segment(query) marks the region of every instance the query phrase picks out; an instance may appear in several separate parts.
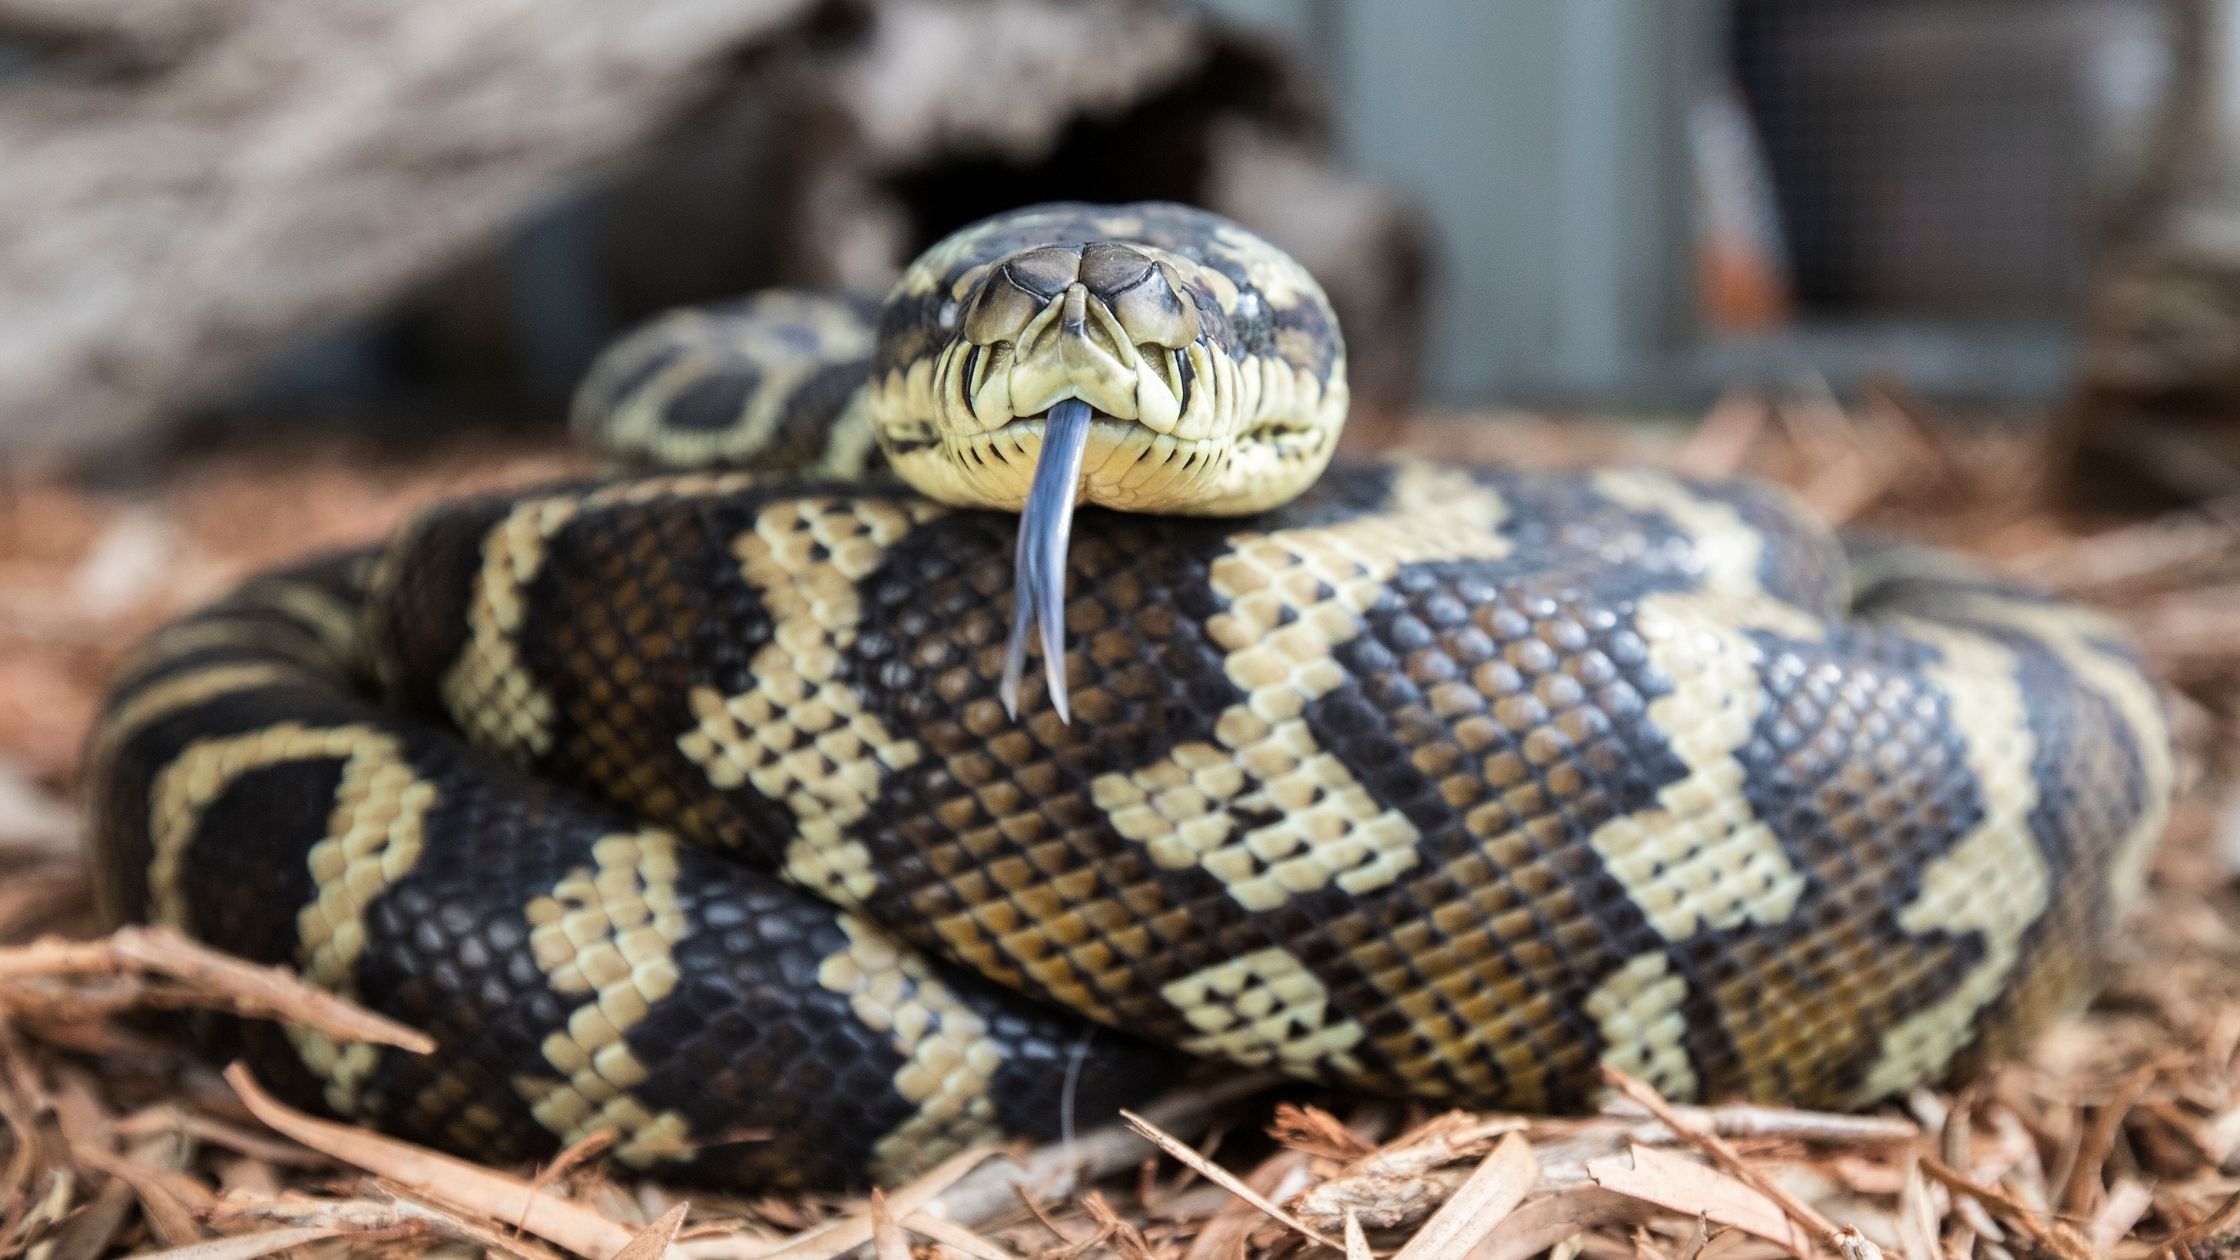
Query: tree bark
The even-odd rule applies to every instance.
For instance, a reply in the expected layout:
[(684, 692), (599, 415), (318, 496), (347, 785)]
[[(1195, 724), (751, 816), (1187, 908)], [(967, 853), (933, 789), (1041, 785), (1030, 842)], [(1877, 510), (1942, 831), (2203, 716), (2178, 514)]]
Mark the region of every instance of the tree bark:
[(0, 31), (51, 41), (55, 55), (0, 86), (0, 152), (7, 155), (0, 202), (0, 435), (18, 456), (96, 450), (131, 435), (160, 413), (205, 397), (293, 340), (371, 309), (448, 262), (604, 159), (648, 137), (724, 82), (733, 56), (805, 14), (811, 0), (227, 0), (201, 5), (151, 6), (106, 0), (3, 0)]

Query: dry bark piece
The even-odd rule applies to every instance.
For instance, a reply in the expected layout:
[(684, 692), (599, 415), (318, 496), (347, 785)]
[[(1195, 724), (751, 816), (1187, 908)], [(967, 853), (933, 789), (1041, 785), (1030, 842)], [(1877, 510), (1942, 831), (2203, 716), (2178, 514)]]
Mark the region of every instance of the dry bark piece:
[[(1046, 1194), (1069, 1195), (1077, 1185), (1136, 1166), (1152, 1151), (1146, 1140), (1127, 1124), (1113, 1123), (1080, 1135), (1073, 1144), (1052, 1144), (1019, 1159), (991, 1159), (939, 1195), (930, 1209), (943, 1217), (968, 1224), (980, 1223), (1015, 1206), (1027, 1188)], [(1144, 1108), (1143, 1117), (1170, 1133), (1201, 1133), (1225, 1107), (1267, 1090), (1273, 1078), (1260, 1073), (1236, 1073), (1199, 1085), (1173, 1091)]]
[(1285, 1102), (1277, 1104), (1268, 1134), (1284, 1145), (1322, 1159), (1352, 1161), (1363, 1159), (1380, 1149), (1355, 1133), (1335, 1116), (1319, 1108)]
[(2085, 1239), (2095, 1252), (2105, 1254), (2131, 1233), (2154, 1207), (2155, 1197), (2153, 1189), (2140, 1181), (2127, 1177), (2118, 1181), (2103, 1201), (2101, 1206), (2084, 1228)]
[(129, 1155), (119, 1155), (103, 1149), (72, 1146), (72, 1156), (80, 1165), (105, 1173), (127, 1187), (138, 1199), (142, 1214), (158, 1241), (167, 1246), (182, 1246), (204, 1237), (195, 1213), (212, 1209), (216, 1200), (206, 1189), (179, 1173), (185, 1151), (185, 1145), (162, 1137), (137, 1143)]
[(1170, 1155), (1251, 1205), (1265, 1215), (1313, 1242), (1335, 1250), (1343, 1250), (1343, 1244), (1310, 1227), (1226, 1170), (1208, 1160), (1186, 1144), (1133, 1112), (1123, 1109), (1119, 1114), (1127, 1124)]
[(962, 1225), (927, 1211), (921, 1211), (905, 1219), (902, 1224), (909, 1231), (974, 1260), (1020, 1260), (1019, 1256), (1010, 1249)]
[(2147, 1064), (2134, 1071), (2099, 1110), (2084, 1134), (2060, 1200), (2066, 1211), (2083, 1214), (2094, 1208), (2101, 1192), (2101, 1179), (2108, 1156), (2113, 1151), (2123, 1123), (2161, 1073), (2160, 1064)]
[(257, 1119), (299, 1143), (398, 1184), (437, 1203), (511, 1225), (576, 1253), (605, 1260), (624, 1250), (635, 1238), (630, 1228), (543, 1192), (522, 1179), (364, 1130), (311, 1117), (283, 1105), (262, 1090), (245, 1067), (237, 1063), (227, 1069), (226, 1079)]
[(1811, 1257), (1815, 1244), (1811, 1230), (1797, 1223), (1774, 1197), (1726, 1173), (1650, 1148), (1636, 1146), (1627, 1154), (1589, 1162), (1588, 1173), (1596, 1185), (1687, 1217), (1703, 1217), (1777, 1244), (1799, 1257)]
[(1515, 1209), (1538, 1181), (1540, 1167), (1525, 1139), (1514, 1132), (1506, 1135), (1441, 1209), (1402, 1247), (1394, 1260), (1441, 1260), (1477, 1246)]
[[(680, 1202), (638, 1233), (624, 1248), (613, 1256), (611, 1260), (662, 1260), (683, 1225), (689, 1210), (689, 1204)], [(908, 1250), (905, 1244), (900, 1260), (908, 1260)], [(880, 1260), (894, 1260), (883, 1255)]]
[(1898, 1242), (1901, 1250), (1907, 1257), (1921, 1257), (1932, 1260), (1942, 1254), (1939, 1245), (1942, 1217), (1930, 1195), (1928, 1184), (1917, 1157), (1906, 1160), (1906, 1169), (1895, 1221)]
[(1749, 1164), (1718, 1133), (1692, 1124), (1648, 1084), (1606, 1064), (1601, 1071), (1606, 1082), (1647, 1109), (1685, 1141), (1697, 1147), (1729, 1173), (1768, 1198), (1800, 1224), (1825, 1239), (1833, 1238), (1839, 1230), (1828, 1218)]
[[(389, 1045), (417, 1053), (432, 1053), (436, 1047), (433, 1038), (308, 984), (287, 969), (249, 964), (163, 927), (126, 927), (97, 942), (50, 940), (0, 951), (0, 985), (60, 976), (156, 974), (177, 982), (194, 1004), (228, 1010), (247, 1017), (279, 1019), (318, 1031), (340, 1041)], [(116, 999), (127, 1004), (150, 1000), (153, 995), (127, 990)], [(37, 993), (17, 995), (37, 1002)]]
[(1368, 1242), (1361, 1222), (1354, 1214), (1347, 1213), (1344, 1223), (1344, 1236), (1346, 1260), (1375, 1260), (1374, 1254)]
[[(865, 1209), (807, 1231), (774, 1250), (766, 1252), (766, 1260), (824, 1260), (848, 1253), (873, 1241), (873, 1221), (867, 1205)], [(896, 1216), (904, 1219), (921, 1211), (972, 1170), (999, 1153), (989, 1147), (963, 1151), (941, 1162), (906, 1186), (884, 1196), (889, 1210)]]
[(1572, 1187), (1532, 1200), (1515, 1210), (1476, 1245), (1469, 1260), (1523, 1260), (1557, 1248), (1569, 1240), (1598, 1229), (1630, 1229), (1655, 1217), (1661, 1209), (1646, 1200), (1590, 1185)]
[(293, 1194), (223, 1205), (211, 1218), (222, 1229), (250, 1222), (273, 1222), (285, 1228), (331, 1228), (367, 1245), (428, 1234), (469, 1244), (489, 1254), (524, 1260), (557, 1260), (556, 1254), (522, 1237), (508, 1225), (481, 1221), (438, 1204), (418, 1199), (398, 1187), (377, 1182), (369, 1188), (381, 1197), (330, 1199)]
[[(1321, 1231), (1338, 1230), (1348, 1216), (1357, 1216), (1366, 1228), (1386, 1230), (1406, 1227), (1424, 1219), (1439, 1207), (1462, 1181), (1460, 1176), (1433, 1176), (1448, 1166), (1484, 1156), (1505, 1136), (1528, 1127), (1522, 1117), (1480, 1117), (1454, 1111), (1432, 1119), (1394, 1141), (1356, 1155), (1348, 1166), (1291, 1199), (1287, 1208)], [(1336, 1148), (1340, 1144), (1330, 1138), (1325, 1148)], [(1366, 1145), (1354, 1138), (1354, 1149)]]
[(1949, 1167), (1939, 1160), (1924, 1159), (1921, 1166), (1928, 1176), (1980, 1206), (2004, 1225), (2011, 1227), (2042, 1249), (2061, 1260), (2092, 1260), (2091, 1249), (2075, 1230), (2057, 1218), (2039, 1219), (2045, 1212)]
[[(1190, 1248), (1184, 1254), (1184, 1260), (1229, 1260), (1243, 1255), (1254, 1230), (1266, 1219), (1254, 1203), (1229, 1191), (1225, 1186), (1217, 1182), (1211, 1184), (1225, 1196), (1202, 1225)], [(1289, 1149), (1280, 1151), (1247, 1174), (1244, 1181), (1258, 1195), (1271, 1200), (1280, 1199), (1284, 1189), (1309, 1173), (1309, 1158), (1304, 1152)]]
[(617, 1135), (613, 1129), (602, 1128), (586, 1135), (564, 1148), (539, 1170), (534, 1182), (541, 1187), (556, 1183), (580, 1166), (596, 1158), (615, 1142)]
[(195, 1243), (162, 1251), (142, 1253), (133, 1260), (253, 1260), (357, 1232), (345, 1226), (324, 1225), (293, 1227)]

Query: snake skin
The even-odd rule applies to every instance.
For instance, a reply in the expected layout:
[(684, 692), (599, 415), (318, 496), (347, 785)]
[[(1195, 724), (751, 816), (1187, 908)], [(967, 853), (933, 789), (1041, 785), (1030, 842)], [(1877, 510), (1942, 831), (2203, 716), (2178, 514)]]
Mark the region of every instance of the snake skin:
[[(486, 1159), (530, 1159), (604, 1128), (627, 1167), (735, 1185), (836, 1185), (899, 1178), (968, 1143), (1100, 1119), (1172, 1082), (1189, 1055), (1469, 1105), (1561, 1110), (1591, 1103), (1605, 1062), (1672, 1094), (1860, 1106), (2007, 1051), (2084, 993), (2166, 815), (2173, 767), (2158, 693), (2119, 634), (2093, 615), (1929, 553), (1836, 538), (1774, 489), (1635, 469), (1541, 472), (1396, 463), (1335, 467), (1294, 503), (1239, 520), (1080, 511), (1066, 608), (1070, 725), (1035, 695), (1012, 720), (997, 698), (1012, 576), (1012, 519), (865, 478), (861, 385), (873, 370), (830, 303), (776, 297), (640, 335), (594, 372), (578, 422), (635, 425), (638, 462), (740, 456), (792, 441), (823, 480), (755, 470), (666, 472), (447, 504), (376, 549), (266, 576), (149, 640), (122, 671), (90, 751), (96, 856), (111, 914), (173, 924), (243, 956), (281, 964), (435, 1036), (437, 1055), (337, 1046), (303, 1030), (239, 1029), (262, 1073), (348, 1117)], [(788, 358), (796, 317), (854, 349), (821, 366)], [(777, 398), (726, 374), (778, 371)], [(849, 432), (835, 460), (807, 434)]]

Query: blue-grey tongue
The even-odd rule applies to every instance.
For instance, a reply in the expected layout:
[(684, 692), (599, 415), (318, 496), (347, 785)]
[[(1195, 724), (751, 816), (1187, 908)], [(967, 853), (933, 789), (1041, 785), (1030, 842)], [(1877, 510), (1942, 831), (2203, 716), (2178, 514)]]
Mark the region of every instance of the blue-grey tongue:
[(1015, 554), (1014, 607), (999, 696), (1010, 716), (1017, 717), (1031, 629), (1039, 621), (1047, 690), (1060, 722), (1070, 722), (1064, 663), (1064, 633), (1067, 556), (1073, 512), (1093, 409), (1078, 399), (1055, 404), (1046, 417), (1044, 438), (1029, 493), (1021, 514)]

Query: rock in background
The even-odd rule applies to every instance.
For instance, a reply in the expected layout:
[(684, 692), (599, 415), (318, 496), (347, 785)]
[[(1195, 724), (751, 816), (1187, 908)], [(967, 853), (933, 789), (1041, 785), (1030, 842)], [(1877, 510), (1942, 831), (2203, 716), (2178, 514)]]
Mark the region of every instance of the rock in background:
[(327, 416), (359, 429), (512, 419), (550, 425), (583, 363), (615, 331), (659, 309), (780, 283), (879, 290), (923, 244), (978, 216), (1036, 199), (1170, 197), (1210, 206), (1268, 234), (1326, 279), (1350, 337), (1365, 434), (1409, 397), (1429, 266), (1423, 228), (1402, 200), (1336, 169), (1326, 101), (1297, 56), (1155, 0), (650, 0), (618, 6), (587, 0), (224, 0), (176, 11), (117, 0), (0, 0), (0, 150), (10, 154), (0, 212), (0, 453), (19, 463), (161, 446), (210, 432), (179, 422), (221, 416), (234, 428)]

